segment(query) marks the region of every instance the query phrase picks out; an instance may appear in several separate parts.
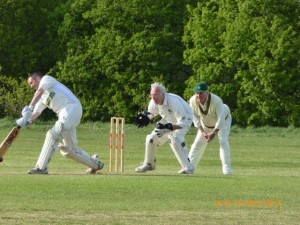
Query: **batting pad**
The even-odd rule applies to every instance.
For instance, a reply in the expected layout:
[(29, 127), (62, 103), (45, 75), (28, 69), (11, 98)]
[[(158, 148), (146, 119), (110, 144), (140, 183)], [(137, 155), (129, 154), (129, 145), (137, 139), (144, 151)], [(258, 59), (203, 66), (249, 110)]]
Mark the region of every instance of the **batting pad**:
[(69, 158), (78, 162), (90, 168), (94, 169), (98, 169), (98, 162), (100, 161), (94, 158), (93, 158), (82, 149), (78, 147), (72, 148), (60, 145), (60, 151), (63, 156), (67, 158)]
[(49, 162), (54, 154), (56, 149), (57, 149), (58, 143), (53, 137), (53, 133), (52, 135), (51, 131), (48, 131), (46, 135), (46, 139), (45, 140), (39, 157), (36, 166), (41, 170), (42, 170), (46, 169)]
[(58, 148), (58, 144), (60, 139), (62, 138), (61, 133), (63, 128), (63, 124), (61, 122), (57, 121), (53, 127), (47, 132), (45, 140), (39, 157), (37, 162), (36, 167), (42, 170), (46, 169), (48, 165), (48, 164), (55, 152)]

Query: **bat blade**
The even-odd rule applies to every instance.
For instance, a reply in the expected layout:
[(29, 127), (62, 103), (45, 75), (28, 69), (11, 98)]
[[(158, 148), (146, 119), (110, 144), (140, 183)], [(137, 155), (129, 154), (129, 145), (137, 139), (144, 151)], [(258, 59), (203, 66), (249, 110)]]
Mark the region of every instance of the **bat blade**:
[(17, 126), (19, 127), (14, 127), (9, 133), (5, 139), (3, 141), (0, 146), (0, 162), (4, 161), (3, 160), (3, 157), (6, 153), (9, 148), (12, 144), (19, 134), (20, 130), (21, 127)]

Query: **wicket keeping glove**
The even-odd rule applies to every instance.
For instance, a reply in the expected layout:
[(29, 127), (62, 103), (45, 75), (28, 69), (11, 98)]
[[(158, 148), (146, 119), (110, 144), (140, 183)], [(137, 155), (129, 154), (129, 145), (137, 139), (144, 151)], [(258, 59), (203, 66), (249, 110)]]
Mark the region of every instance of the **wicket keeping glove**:
[(172, 131), (173, 131), (173, 125), (170, 123), (165, 124), (159, 123), (158, 122), (155, 130), (155, 131), (158, 137), (162, 137), (163, 135)]
[(152, 114), (146, 111), (144, 111), (140, 113), (136, 116), (135, 120), (135, 124), (136, 124), (138, 128), (142, 128), (147, 126), (150, 122), (150, 117), (149, 119), (148, 115)]

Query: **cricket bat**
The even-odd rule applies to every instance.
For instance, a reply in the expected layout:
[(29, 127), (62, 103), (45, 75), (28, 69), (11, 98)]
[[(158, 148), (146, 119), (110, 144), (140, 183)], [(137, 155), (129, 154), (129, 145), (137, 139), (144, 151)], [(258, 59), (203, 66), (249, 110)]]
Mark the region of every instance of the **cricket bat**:
[(3, 160), (3, 157), (11, 145), (17, 137), (19, 135), (20, 129), (21, 128), (19, 125), (18, 127), (14, 127), (3, 141), (0, 146), (0, 162), (4, 161)]

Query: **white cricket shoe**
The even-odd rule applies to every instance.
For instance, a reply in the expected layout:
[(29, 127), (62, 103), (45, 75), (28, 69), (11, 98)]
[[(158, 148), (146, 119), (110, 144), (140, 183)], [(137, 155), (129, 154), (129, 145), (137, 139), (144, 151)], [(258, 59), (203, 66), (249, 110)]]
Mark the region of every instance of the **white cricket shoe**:
[(102, 163), (99, 159), (99, 154), (96, 154), (92, 156), (92, 158), (97, 159), (99, 161), (98, 164), (98, 168), (96, 169), (88, 168), (86, 171), (87, 174), (94, 174), (99, 170), (103, 169), (104, 165), (104, 163)]
[(233, 171), (232, 170), (230, 171), (223, 171), (223, 174), (226, 175), (233, 175)]
[(138, 172), (142, 173), (148, 171), (155, 170), (155, 166), (153, 166), (149, 163), (147, 164), (145, 164), (141, 166), (136, 168), (135, 171)]
[(226, 175), (233, 175), (233, 169), (229, 166), (224, 166), (223, 169), (223, 174)]
[(29, 169), (28, 174), (48, 174), (48, 172), (47, 168), (43, 170), (42, 170), (38, 168), (34, 168), (30, 170)]
[(192, 170), (188, 168), (184, 168), (180, 170), (177, 172), (180, 174), (193, 174), (194, 170)]

